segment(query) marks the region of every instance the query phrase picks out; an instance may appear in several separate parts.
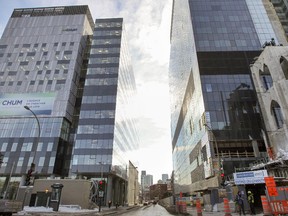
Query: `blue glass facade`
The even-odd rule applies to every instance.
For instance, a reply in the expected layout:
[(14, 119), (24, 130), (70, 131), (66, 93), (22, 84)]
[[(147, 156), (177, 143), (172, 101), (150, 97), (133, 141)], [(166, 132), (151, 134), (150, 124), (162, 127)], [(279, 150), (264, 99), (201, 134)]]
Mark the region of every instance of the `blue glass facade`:
[[(136, 121), (132, 111), (136, 92), (136, 86), (122, 18), (104, 19), (97, 19), (95, 24), (92, 19), (88, 6), (61, 7), (15, 9), (6, 27), (0, 42), (0, 149), (4, 162), (0, 171), (0, 188), (4, 190), (13, 166), (13, 177), (19, 176), (18, 183), (23, 185), (23, 180), (32, 162), (36, 164), (34, 173), (41, 177), (56, 177), (60, 178), (78, 175), (94, 180), (105, 178), (109, 186), (105, 196), (107, 200), (117, 200), (121, 205), (126, 202), (130, 156), (138, 149), (139, 144)], [(26, 104), (36, 115), (24, 108)], [(40, 135), (38, 133), (38, 125), (36, 119), (39, 119)]]
[[(219, 187), (219, 158), (224, 161), (225, 176), (231, 176), (235, 167), (247, 167), (251, 161), (256, 160), (256, 152), (267, 153), (261, 135), (262, 124), (249, 66), (254, 57), (260, 54), (263, 41), (268, 41), (272, 38), (276, 38), (261, 1), (254, 1), (248, 4), (245, 0), (239, 1), (232, 0), (224, 1), (197, 0), (179, 1), (174, 0), (171, 27), (171, 47), (169, 75), (170, 79), (172, 144), (173, 148), (173, 162), (175, 178), (175, 192), (193, 193), (193, 191), (200, 191)], [(261, 17), (267, 21), (266, 25), (261, 25), (258, 10), (262, 12)], [(253, 149), (252, 142), (257, 144), (257, 150)]]
[(123, 19), (97, 19), (92, 40), (87, 73), (84, 86), (78, 127), (77, 129), (75, 146), (73, 154), (72, 172), (92, 177), (106, 176), (112, 172), (119, 177), (127, 180), (127, 167), (129, 164), (128, 153), (137, 149), (139, 143), (135, 120), (129, 111), (129, 108), (136, 93), (136, 87), (124, 31)]
[[(32, 161), (36, 164), (35, 172), (39, 176), (68, 176), (71, 161), (72, 145), (69, 141), (73, 119), (77, 90), (80, 80), (84, 49), (86, 45), (88, 35), (92, 33), (94, 24), (88, 6), (73, 6), (69, 7), (29, 8), (14, 10), (1, 38), (0, 43), (0, 90), (1, 94), (0, 135), (0, 149), (4, 161), (0, 172), (2, 176), (9, 176), (14, 163), (13, 176), (24, 176), (29, 168)], [(26, 104), (31, 110), (35, 112), (39, 121), (40, 131), (40, 138), (38, 142), (38, 124), (32, 113), (24, 108)], [(4, 101), (16, 101), (20, 103), (12, 105), (5, 105)]]

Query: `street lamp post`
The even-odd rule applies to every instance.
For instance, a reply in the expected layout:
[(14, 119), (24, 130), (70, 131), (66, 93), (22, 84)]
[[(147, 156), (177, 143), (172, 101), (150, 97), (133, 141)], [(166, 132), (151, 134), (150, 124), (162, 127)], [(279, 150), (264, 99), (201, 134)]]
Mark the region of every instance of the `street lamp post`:
[(8, 193), (10, 188), (8, 187), (10, 187), (10, 183), (12, 175), (12, 174), (14, 170), (15, 161), (14, 160), (12, 167), (11, 172), (10, 170), (10, 174), (8, 180), (8, 181), (4, 194), (4, 196), (3, 196), (5, 200), (7, 197), (7, 193)]
[[(35, 169), (35, 157), (37, 149), (36, 150), (34, 154), (32, 162), (29, 170), (28, 171), (25, 184), (27, 187), (30, 183), (30, 177), (34, 171)], [(29, 108), (31, 107), (25, 106), (24, 107), (24, 108), (32, 113), (35, 118), (37, 122), (38, 128), (38, 134), (36, 143), (38, 147), (41, 132), (39, 120), (35, 113)]]

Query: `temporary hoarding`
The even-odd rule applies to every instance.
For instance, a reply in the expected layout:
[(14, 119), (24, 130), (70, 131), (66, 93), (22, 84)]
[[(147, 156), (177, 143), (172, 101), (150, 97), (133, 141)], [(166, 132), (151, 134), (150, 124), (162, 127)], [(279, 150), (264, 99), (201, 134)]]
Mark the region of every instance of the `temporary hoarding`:
[(234, 179), (234, 181), (236, 185), (253, 184), (260, 184), (265, 183), (264, 177), (268, 177), (267, 170), (256, 170), (258, 171), (253, 171), (241, 172), (233, 173)]
[(52, 92), (48, 92), (50, 93), (36, 93), (14, 94), (0, 94), (0, 117), (3, 116), (26, 116), (31, 115), (30, 111), (25, 109), (24, 106), (28, 106), (36, 115), (51, 115), (56, 95), (56, 93)]

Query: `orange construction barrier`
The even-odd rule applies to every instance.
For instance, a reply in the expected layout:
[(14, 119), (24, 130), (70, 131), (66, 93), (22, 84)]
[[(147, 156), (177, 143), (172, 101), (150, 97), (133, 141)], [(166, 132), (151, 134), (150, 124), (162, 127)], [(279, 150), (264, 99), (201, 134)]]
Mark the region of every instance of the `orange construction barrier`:
[(266, 196), (261, 196), (261, 200), (263, 209), (263, 216), (268, 216), (273, 215), (272, 212), (270, 205), (267, 200)]
[(182, 204), (182, 212), (180, 213), (187, 213), (187, 205), (185, 201), (183, 201)]
[(201, 206), (200, 199), (197, 199), (196, 202), (196, 204), (197, 216), (202, 216), (202, 210)]
[(229, 204), (229, 200), (227, 198), (223, 198), (224, 204), (224, 208), (225, 216), (231, 216), (231, 212)]
[(286, 200), (273, 200), (269, 202), (271, 203), (270, 204), (272, 212), (275, 215), (287, 215), (288, 213), (288, 201)]

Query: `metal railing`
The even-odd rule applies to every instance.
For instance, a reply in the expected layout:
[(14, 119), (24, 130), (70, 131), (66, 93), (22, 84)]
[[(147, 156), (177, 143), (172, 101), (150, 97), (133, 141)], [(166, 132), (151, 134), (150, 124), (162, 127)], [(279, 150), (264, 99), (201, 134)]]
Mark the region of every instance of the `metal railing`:
[[(241, 152), (235, 151), (237, 152), (233, 151), (223, 152), (221, 151), (219, 154), (220, 157), (223, 158), (240, 158), (255, 157), (254, 153), (252, 152), (246, 152), (248, 151)], [(218, 157), (218, 155), (215, 156)]]

